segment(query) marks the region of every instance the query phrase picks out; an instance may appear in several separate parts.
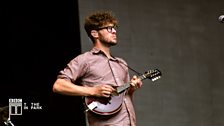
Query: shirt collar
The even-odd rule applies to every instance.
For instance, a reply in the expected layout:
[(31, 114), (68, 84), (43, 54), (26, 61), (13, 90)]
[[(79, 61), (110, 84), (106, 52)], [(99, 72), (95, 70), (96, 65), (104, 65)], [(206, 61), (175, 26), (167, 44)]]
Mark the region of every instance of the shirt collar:
[[(95, 47), (93, 47), (91, 51), (93, 55), (94, 54), (104, 54), (102, 55), (106, 56), (104, 52), (99, 49)], [(118, 59), (112, 55), (111, 54), (112, 58), (110, 58), (111, 60), (118, 61)]]
[(92, 53), (95, 54), (103, 53), (101, 50), (95, 47), (94, 46), (91, 50)]

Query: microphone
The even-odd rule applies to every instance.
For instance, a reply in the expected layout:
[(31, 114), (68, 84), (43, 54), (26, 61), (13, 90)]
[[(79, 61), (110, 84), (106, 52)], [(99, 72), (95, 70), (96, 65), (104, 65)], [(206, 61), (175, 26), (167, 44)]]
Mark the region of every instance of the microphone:
[(218, 19), (221, 23), (224, 23), (224, 15), (220, 15)]

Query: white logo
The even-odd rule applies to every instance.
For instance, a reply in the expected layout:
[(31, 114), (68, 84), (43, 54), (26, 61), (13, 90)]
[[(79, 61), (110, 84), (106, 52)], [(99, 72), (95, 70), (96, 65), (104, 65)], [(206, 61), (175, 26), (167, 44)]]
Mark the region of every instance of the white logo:
[(22, 99), (17, 99), (13, 98), (15, 99), (9, 99), (9, 116), (12, 115), (22, 115)]

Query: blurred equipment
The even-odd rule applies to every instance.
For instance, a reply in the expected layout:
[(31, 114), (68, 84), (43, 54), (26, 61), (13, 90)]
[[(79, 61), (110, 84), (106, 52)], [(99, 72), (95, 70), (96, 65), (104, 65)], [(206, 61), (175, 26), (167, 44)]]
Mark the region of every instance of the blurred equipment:
[(0, 107), (0, 125), (3, 126), (1, 125), (9, 126), (13, 126), (15, 125), (11, 122), (9, 112), (9, 106), (3, 106), (5, 107)]
[(221, 23), (224, 23), (224, 15), (220, 15), (218, 19)]

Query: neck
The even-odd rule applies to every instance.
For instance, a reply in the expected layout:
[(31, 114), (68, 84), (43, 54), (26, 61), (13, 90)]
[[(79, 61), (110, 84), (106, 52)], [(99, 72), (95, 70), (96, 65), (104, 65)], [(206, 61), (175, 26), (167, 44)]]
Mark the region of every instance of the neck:
[(110, 51), (110, 47), (109, 46), (105, 46), (101, 44), (97, 43), (93, 46), (99, 49), (104, 52), (107, 57), (110, 58), (111, 58)]

